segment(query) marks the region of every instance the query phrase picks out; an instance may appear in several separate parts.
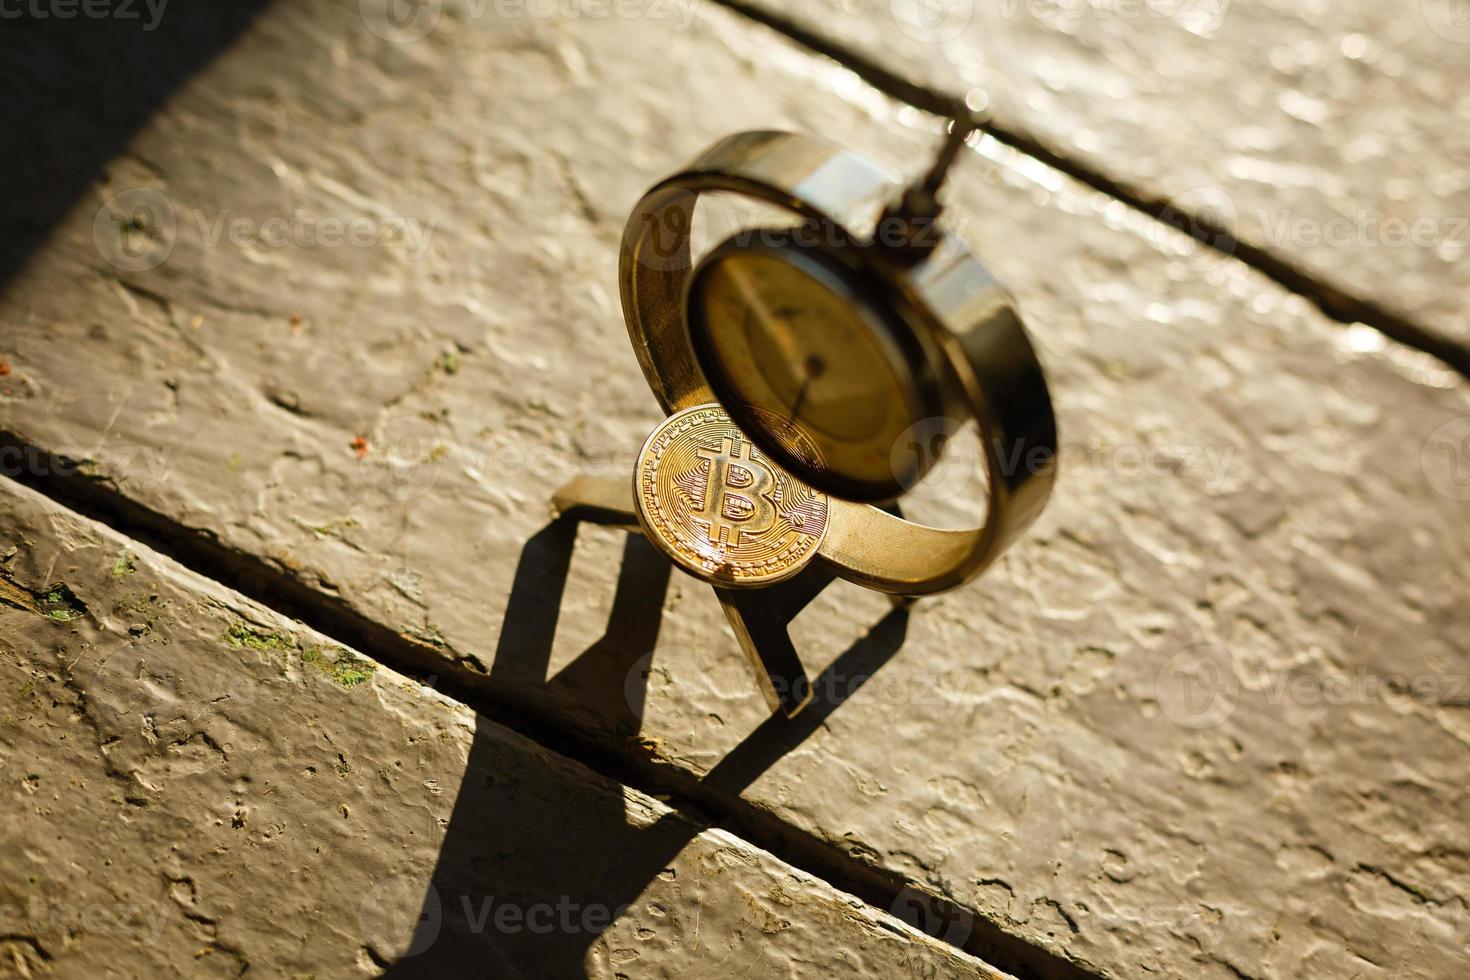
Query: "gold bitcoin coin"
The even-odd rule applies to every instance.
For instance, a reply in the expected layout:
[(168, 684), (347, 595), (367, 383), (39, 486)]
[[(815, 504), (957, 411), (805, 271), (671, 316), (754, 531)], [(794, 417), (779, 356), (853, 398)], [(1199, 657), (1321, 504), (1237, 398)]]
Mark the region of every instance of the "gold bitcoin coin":
[(647, 534), (675, 563), (701, 578), (723, 586), (767, 585), (794, 576), (815, 556), (827, 529), (828, 497), (791, 476), (755, 447), (719, 406), (707, 405), (688, 409), (669, 417), (653, 432), (642, 449), (634, 477), (638, 516)]

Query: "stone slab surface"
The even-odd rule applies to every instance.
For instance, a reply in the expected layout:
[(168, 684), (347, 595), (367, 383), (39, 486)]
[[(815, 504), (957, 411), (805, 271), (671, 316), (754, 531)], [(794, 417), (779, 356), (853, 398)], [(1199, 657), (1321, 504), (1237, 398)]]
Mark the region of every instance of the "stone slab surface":
[(1273, 0), (903, 0), (748, 0), (761, 8), (859, 53), (909, 81), (949, 95), (983, 87), (997, 122), (1183, 213), (1204, 215), (1349, 294), (1367, 298), (1462, 346), (1470, 345), (1470, 139), (1463, 124), (1470, 110), (1470, 12), (1461, 0), (1339, 0), (1298, 4)]
[[(645, 186), (728, 130), (761, 127), (812, 129), (903, 166), (932, 145), (935, 121), (877, 96), (852, 76), (718, 10), (702, 9), (685, 31), (659, 19), (494, 19), (451, 8), (422, 40), (385, 42), (349, 12), (284, 1), (161, 112), (12, 284), (0, 308), (9, 363), (0, 427), (84, 462), (83, 472), (181, 525), (262, 560), (390, 629), (461, 676), (526, 702), (629, 757), (685, 775), (862, 866), (947, 897), (978, 920), (1110, 976), (1457, 977), (1467, 944), (1464, 770), (1470, 723), (1456, 679), (1465, 673), (1467, 527), (1457, 426), (1470, 411), (1465, 384), (1435, 362), (1325, 321), (1302, 299), (1030, 161), (983, 142), (955, 179), (962, 230), (1017, 296), (1051, 369), (1065, 449), (1058, 495), (1036, 532), (980, 584), (896, 615), (874, 595), (836, 587), (796, 624), (829, 707), (790, 727), (772, 725), (712, 594), (609, 530), (547, 525), (547, 497), (576, 471), (622, 472), (658, 417), (627, 344), (616, 299), (616, 249), (623, 216)], [(403, 233), (372, 246), (329, 246), (265, 222), (302, 214), (312, 230), (325, 218), (434, 222), (422, 252)], [(97, 244), (93, 220), (115, 194), (158, 188), (176, 217), (172, 232), (144, 220)], [(967, 488), (962, 470), (927, 494), (939, 511)], [(156, 240), (169, 254), (152, 269), (119, 269)], [(221, 211), (246, 223), (210, 242)]]
[(975, 961), (731, 836), (537, 747), (445, 697), (277, 616), (5, 480), (0, 491), (0, 770), (6, 813), (0, 844), (0, 976), (279, 976), (712, 977), (1002, 977)]

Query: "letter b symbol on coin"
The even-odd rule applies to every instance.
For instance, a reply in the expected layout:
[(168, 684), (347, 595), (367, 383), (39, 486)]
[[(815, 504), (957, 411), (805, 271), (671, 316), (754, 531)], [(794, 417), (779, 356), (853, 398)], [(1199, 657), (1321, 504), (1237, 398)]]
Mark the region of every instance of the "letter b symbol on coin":
[(722, 437), (720, 448), (707, 447), (697, 450), (697, 456), (709, 462), (703, 501), (692, 517), (708, 527), (709, 541), (718, 546), (738, 546), (741, 533), (760, 534), (770, 529), (777, 518), (775, 505), (770, 496), (776, 485), (775, 473), (754, 457), (750, 442), (742, 440), (737, 451), (734, 438)]

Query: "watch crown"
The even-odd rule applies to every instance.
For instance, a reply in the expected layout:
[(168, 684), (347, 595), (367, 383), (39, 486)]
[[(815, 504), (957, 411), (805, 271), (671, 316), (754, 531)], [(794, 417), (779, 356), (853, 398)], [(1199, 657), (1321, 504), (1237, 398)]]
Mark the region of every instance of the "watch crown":
[(971, 135), (982, 126), (985, 116), (962, 99), (951, 116), (946, 137), (929, 169), (906, 187), (888, 206), (879, 220), (877, 238), (880, 243), (897, 251), (927, 254), (938, 242), (936, 222), (943, 210), (939, 195), (949, 171)]

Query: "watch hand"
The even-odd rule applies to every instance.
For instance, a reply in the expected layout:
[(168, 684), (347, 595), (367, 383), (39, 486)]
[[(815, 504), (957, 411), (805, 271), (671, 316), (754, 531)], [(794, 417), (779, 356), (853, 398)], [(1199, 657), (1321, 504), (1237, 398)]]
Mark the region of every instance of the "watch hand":
[(808, 378), (802, 382), (791, 411), (793, 422), (800, 418), (802, 407), (812, 379)]
[(818, 355), (810, 355), (804, 363), (804, 378), (798, 392), (792, 408), (792, 420), (795, 421), (799, 418), (812, 382), (825, 371), (825, 363)]

